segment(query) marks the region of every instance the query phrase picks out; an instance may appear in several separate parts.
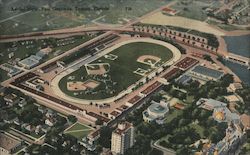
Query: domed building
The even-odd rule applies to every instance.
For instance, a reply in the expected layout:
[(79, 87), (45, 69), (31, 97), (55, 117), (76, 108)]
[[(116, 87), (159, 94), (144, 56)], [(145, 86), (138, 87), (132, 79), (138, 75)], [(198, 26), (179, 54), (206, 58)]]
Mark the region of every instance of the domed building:
[(148, 110), (143, 111), (143, 117), (144, 121), (149, 123), (150, 122), (151, 122), (155, 120), (158, 124), (161, 124), (165, 117), (168, 113), (169, 112), (169, 108), (168, 104), (162, 101), (159, 103), (158, 103), (154, 101), (150, 102), (153, 103), (146, 109)]

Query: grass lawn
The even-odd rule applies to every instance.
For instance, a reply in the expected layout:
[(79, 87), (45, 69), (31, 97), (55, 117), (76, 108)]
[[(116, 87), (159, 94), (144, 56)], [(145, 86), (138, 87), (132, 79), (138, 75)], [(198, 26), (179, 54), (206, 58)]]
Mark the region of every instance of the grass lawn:
[(174, 108), (171, 108), (170, 111), (169, 115), (168, 113), (165, 120), (165, 123), (169, 123), (170, 122), (179, 115), (183, 114), (182, 113), (182, 110), (178, 110)]
[(194, 96), (187, 96), (186, 103), (192, 103), (194, 99)]
[(67, 133), (67, 134), (71, 135), (79, 140), (80, 140), (85, 137), (90, 133), (90, 130), (86, 130), (88, 131), (79, 131)]
[(69, 131), (80, 130), (91, 129), (91, 128), (85, 125), (78, 123), (75, 124), (70, 128), (66, 131)]
[(190, 2), (186, 5), (185, 5), (180, 2), (176, 3), (173, 7), (175, 9), (179, 11), (180, 11), (177, 15), (189, 18), (198, 20), (202, 21), (206, 20), (207, 16), (202, 9), (204, 7), (210, 6), (208, 5), (210, 4), (203, 2), (195, 1), (191, 1), (193, 2)]
[[(138, 58), (143, 55), (152, 55), (161, 58), (161, 61), (156, 64), (158, 65), (162, 64), (167, 61), (173, 57), (173, 53), (167, 48), (161, 45), (151, 43), (142, 42), (138, 42), (134, 43), (131, 43), (121, 46), (110, 53), (119, 57), (114, 60), (110, 60), (103, 57), (99, 58), (90, 64), (99, 63), (107, 63), (110, 65), (110, 69), (108, 73), (106, 78), (109, 78), (109, 81), (105, 83), (101, 80), (99, 80), (91, 75), (87, 75), (85, 67), (82, 67), (74, 72), (62, 78), (59, 84), (60, 89), (65, 93), (70, 96), (82, 99), (91, 99), (93, 100), (98, 99), (102, 99), (114, 96), (118, 94), (123, 90), (124, 90), (137, 81), (143, 77), (132, 72), (136, 71), (139, 68), (146, 70), (150, 73), (153, 69), (148, 65), (137, 62)], [(83, 91), (77, 91), (78, 95), (73, 94), (76, 92), (68, 91), (67, 88), (67, 84), (69, 76), (75, 76), (74, 81), (85, 81), (88, 79), (96, 80), (101, 83), (98, 87), (93, 90), (96, 93), (90, 94), (92, 93), (86, 93)], [(104, 76), (99, 76), (98, 78), (103, 80)]]
[(74, 124), (74, 125), (64, 131), (64, 133), (71, 135), (80, 140), (81, 139), (86, 136), (92, 131), (92, 128), (89, 127), (83, 124), (77, 123)]

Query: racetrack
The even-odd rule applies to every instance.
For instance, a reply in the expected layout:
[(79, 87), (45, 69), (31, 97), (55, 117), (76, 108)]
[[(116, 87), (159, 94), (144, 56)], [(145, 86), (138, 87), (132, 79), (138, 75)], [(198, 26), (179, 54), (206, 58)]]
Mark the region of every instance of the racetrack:
[[(93, 57), (87, 58), (80, 63), (76, 66), (71, 67), (65, 70), (56, 76), (51, 82), (51, 87), (54, 93), (58, 96), (63, 99), (74, 103), (83, 104), (87, 104), (91, 102), (96, 103), (108, 103), (112, 102), (131, 91), (131, 89), (127, 89), (125, 88), (129, 87), (138, 81), (142, 78), (146, 78), (135, 74), (133, 72), (131, 69), (129, 70), (125, 68), (125, 70), (128, 70), (127, 74), (131, 73), (134, 77), (138, 76), (129, 83), (125, 85), (124, 85), (123, 89), (118, 89), (114, 96), (111, 95), (106, 97), (101, 96), (100, 98), (96, 98), (92, 97), (84, 98), (75, 97), (64, 92), (59, 86), (61, 80), (65, 77), (78, 70), (81, 66), (85, 64), (94, 62), (101, 59), (101, 60), (105, 59), (102, 57), (108, 53), (115, 51), (121, 47), (132, 43), (147, 43), (154, 44), (162, 46), (172, 52), (172, 58), (168, 59), (164, 59), (167, 61), (164, 61), (164, 65), (170, 65), (179, 60), (181, 56), (180, 52), (177, 48), (170, 44), (162, 41), (150, 39), (148, 38), (141, 38), (139, 39), (133, 39), (121, 42), (103, 51), (97, 55)], [(122, 77), (126, 78), (124, 74), (125, 73), (124, 71), (122, 75), (116, 72), (112, 72), (116, 74), (117, 75), (113, 75), (121, 79), (121, 77)], [(115, 66), (119, 65), (123, 65), (118, 63), (119, 64), (114, 64)], [(121, 70), (125, 67), (122, 67)], [(118, 80), (118, 84), (120, 83)], [(133, 69), (136, 70), (137, 68)], [(122, 53), (125, 54), (127, 53)], [(119, 61), (119, 56), (118, 59)], [(111, 67), (112, 69), (112, 64)], [(112, 73), (111, 76), (112, 77)]]

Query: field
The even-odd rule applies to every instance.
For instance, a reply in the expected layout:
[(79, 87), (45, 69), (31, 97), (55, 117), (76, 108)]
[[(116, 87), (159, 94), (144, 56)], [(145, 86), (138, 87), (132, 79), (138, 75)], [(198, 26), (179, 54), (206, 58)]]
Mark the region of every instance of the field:
[(178, 11), (178, 14), (176, 15), (180, 16), (185, 17), (202, 21), (204, 21), (207, 19), (207, 15), (205, 10), (208, 8), (211, 9), (216, 9), (222, 6), (221, 2), (216, 0), (210, 0), (206, 1), (202, 0), (183, 0), (178, 2), (172, 6), (170, 6)]
[(76, 123), (64, 131), (65, 134), (68, 134), (73, 136), (79, 140), (80, 140), (84, 137), (88, 135), (88, 132), (89, 134), (92, 130), (91, 128), (83, 124), (77, 123)]
[[(145, 42), (133, 42), (121, 46), (110, 52), (117, 57), (115, 60), (111, 60), (104, 56), (103, 56), (87, 65), (94, 64), (109, 64), (109, 68), (106, 69), (108, 72), (102, 75), (97, 74), (95, 75), (87, 73), (85, 65), (79, 69), (62, 78), (59, 83), (59, 88), (66, 94), (73, 97), (83, 99), (90, 99), (92, 100), (103, 99), (115, 96), (143, 77), (145, 75), (141, 75), (134, 73), (138, 69), (146, 71), (145, 76), (151, 72), (156, 68), (169, 60), (173, 57), (173, 53), (166, 47), (161, 45)], [(100, 85), (94, 89), (88, 89), (84, 91), (71, 91), (67, 90), (67, 82), (76, 81), (81, 81), (83, 82), (90, 79), (96, 81), (100, 83)], [(150, 55), (152, 56), (144, 60), (148, 62), (141, 63), (137, 60), (142, 56), (147, 56)], [(152, 59), (156, 57), (160, 58), (157, 63)]]
[(107, 1), (99, 0), (94, 1), (88, 0), (71, 1), (63, 0), (38, 0), (34, 1), (26, 0), (10, 0), (8, 1), (3, 1), (1, 4), (0, 29), (0, 35), (17, 34), (27, 32), (31, 32), (49, 30), (79, 26), (84, 25), (89, 25), (98, 23), (111, 24), (122, 24), (127, 23), (129, 19), (134, 19), (147, 13), (161, 6), (169, 3), (169, 1), (165, 0), (164, 1), (160, 0), (151, 1), (145, 0), (136, 0), (138, 1), (130, 0), (123, 1), (111, 0)]

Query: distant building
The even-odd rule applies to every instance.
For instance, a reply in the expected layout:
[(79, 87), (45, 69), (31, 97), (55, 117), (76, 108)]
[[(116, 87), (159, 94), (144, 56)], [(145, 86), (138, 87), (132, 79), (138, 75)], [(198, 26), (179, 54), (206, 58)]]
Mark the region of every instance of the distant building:
[(238, 124), (240, 123), (240, 116), (238, 114), (234, 113), (233, 113), (226, 107), (218, 107), (214, 109), (213, 114), (213, 118), (218, 122), (232, 122)]
[(19, 97), (15, 94), (9, 94), (4, 97), (4, 101), (6, 101), (6, 104), (12, 106), (16, 104), (20, 101)]
[(112, 153), (116, 155), (120, 155), (124, 154), (127, 149), (133, 146), (134, 142), (134, 128), (132, 124), (128, 122), (124, 122), (120, 124), (118, 124), (118, 126), (112, 133), (111, 145), (111, 149)]
[(226, 122), (230, 123), (232, 122), (238, 124), (240, 123), (240, 118), (238, 114), (232, 112), (227, 108), (227, 104), (213, 99), (209, 99), (201, 98), (201, 99), (197, 101), (196, 105), (197, 105), (202, 108), (205, 109), (212, 111), (213, 111), (213, 118), (218, 122)]
[(143, 117), (144, 121), (149, 123), (150, 122), (154, 121), (154, 119), (157, 123), (161, 124), (167, 114), (168, 114), (169, 110), (168, 104), (163, 101), (159, 102), (161, 103), (154, 102), (156, 101), (151, 101), (151, 105), (146, 109), (148, 110), (143, 111)]
[(208, 110), (212, 110), (216, 108), (217, 107), (227, 106), (227, 104), (213, 99), (200, 98), (196, 103), (196, 105), (200, 106), (200, 107)]
[(43, 91), (44, 89), (45, 88), (41, 85), (46, 83), (45, 82), (45, 81), (37, 77), (35, 77), (27, 81), (25, 81), (25, 84), (29, 85), (28, 86), (33, 88), (37, 90)]
[(10, 64), (6, 63), (4, 65), (3, 63), (0, 67), (2, 69), (7, 72), (9, 72), (6, 74), (10, 77), (12, 77), (22, 72), (23, 71), (14, 66)]
[(20, 98), (19, 104), (18, 102), (19, 107), (23, 108), (27, 103), (26, 99), (21, 97)]
[(47, 55), (53, 51), (52, 48), (49, 47), (41, 49), (38, 53), (42, 53), (46, 55)]
[(15, 152), (22, 144), (22, 142), (21, 141), (10, 136), (6, 134), (2, 133), (0, 133), (0, 155), (9, 155)]
[(82, 141), (79, 143), (82, 144), (87, 150), (91, 151), (94, 151), (96, 148), (96, 143), (95, 145), (96, 140), (100, 137), (100, 130), (98, 129), (96, 130), (95, 130), (90, 133), (89, 133), (87, 137), (82, 138)]
[(227, 107), (227, 104), (222, 102), (211, 99), (207, 99), (201, 98), (196, 104), (201, 108), (202, 108), (213, 111), (213, 119), (217, 121), (218, 123), (225, 122), (229, 125), (228, 126), (226, 130), (226, 136), (220, 141), (216, 144), (211, 144), (207, 143), (205, 149), (203, 146), (202, 153), (203, 154), (208, 154), (227, 155), (233, 153), (231, 152), (236, 152), (237, 149), (238, 151), (239, 146), (244, 140), (246, 136), (244, 131), (250, 123), (250, 118), (246, 115), (244, 115), (240, 116), (236, 113), (231, 112)]
[(228, 88), (229, 91), (231, 91), (235, 92), (236, 90), (243, 89), (243, 87), (241, 83), (231, 83)]
[(32, 55), (24, 59), (17, 63), (19, 64), (19, 65), (27, 69), (30, 69), (40, 64), (41, 61), (46, 54), (42, 53), (43, 52), (39, 52), (35, 55)]
[(206, 66), (197, 65), (199, 66), (196, 66), (190, 71), (190, 75), (195, 76), (193, 77), (201, 78), (201, 79), (206, 81), (210, 80), (214, 80), (215, 81), (220, 79), (224, 74), (223, 72), (213, 69), (205, 67)]
[(250, 115), (244, 114), (243, 113), (240, 117), (241, 122), (244, 127), (244, 129), (249, 130), (250, 130)]

